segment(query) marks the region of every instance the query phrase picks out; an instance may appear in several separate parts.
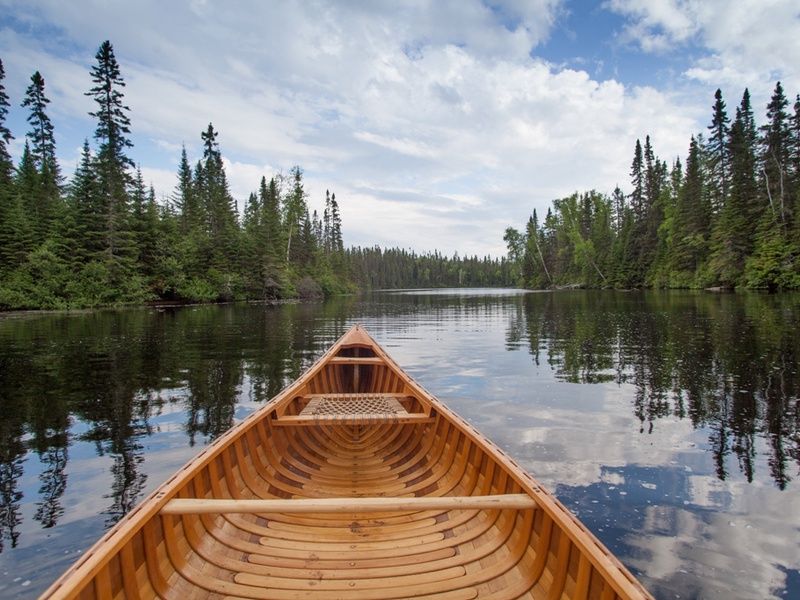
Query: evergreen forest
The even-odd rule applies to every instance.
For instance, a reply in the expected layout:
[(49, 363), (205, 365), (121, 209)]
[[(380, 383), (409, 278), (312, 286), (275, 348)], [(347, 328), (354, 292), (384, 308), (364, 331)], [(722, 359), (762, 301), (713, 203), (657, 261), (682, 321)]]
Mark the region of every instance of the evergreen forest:
[(59, 165), (44, 76), (35, 71), (19, 103), (28, 113), (22, 158), (14, 165), (9, 148), (14, 136), (5, 123), (11, 104), (0, 59), (0, 309), (58, 309), (155, 302), (208, 302), (320, 297), (369, 289), (481, 286), (632, 288), (637, 287), (701, 288), (706, 287), (787, 289), (800, 288), (800, 95), (791, 108), (780, 83), (776, 84), (763, 124), (758, 128), (746, 89), (732, 119), (718, 89), (707, 133), (692, 137), (684, 165), (678, 158), (670, 165), (656, 156), (650, 136), (636, 143), (630, 174), (631, 192), (625, 195), (617, 186), (610, 196), (592, 191), (555, 200), (541, 221), (535, 210), (522, 231), (509, 227), (504, 234), (509, 256), (499, 258), (421, 253), (399, 248), (343, 247), (341, 212), (335, 193), (326, 192), (322, 211), (311, 210), (301, 167), (262, 178), (241, 206), (231, 193), (214, 124), (198, 134), (202, 157), (193, 165), (184, 146), (171, 196), (158, 199), (132, 157), (130, 108), (124, 102), (125, 83), (111, 43), (105, 40), (98, 49), (84, 94), (94, 100), (95, 132), (85, 143), (75, 172), (68, 176)]
[(288, 298), (311, 298), (347, 293), (364, 288), (511, 284), (511, 266), (505, 259), (445, 257), (437, 252), (420, 255), (402, 249), (343, 248), (342, 219), (335, 193), (326, 192), (322, 214), (310, 210), (300, 166), (258, 181), (241, 209), (229, 190), (218, 134), (211, 122), (199, 136), (203, 157), (192, 166), (183, 147), (172, 197), (159, 200), (132, 158), (130, 110), (123, 99), (125, 83), (111, 43), (106, 40), (98, 50), (90, 74), (91, 87), (84, 93), (95, 101), (93, 145), (86, 139), (76, 172), (68, 179), (57, 161), (54, 127), (49, 115), (44, 76), (37, 71), (32, 75), (21, 104), (28, 112), (24, 150), (18, 165), (13, 165), (8, 146), (15, 137), (5, 124), (11, 102), (4, 86), (5, 74), (0, 60), (0, 309), (58, 309), (155, 302), (214, 302), (236, 300), (271, 301)]
[(636, 142), (630, 173), (630, 194), (623, 193), (618, 186), (610, 195), (590, 191), (555, 200), (542, 220), (535, 210), (522, 231), (509, 226), (504, 235), (516, 285), (533, 288), (568, 287), (614, 288), (744, 288), (777, 290), (800, 288), (800, 94), (791, 106), (779, 81), (767, 106), (765, 122), (758, 128), (747, 88), (731, 119), (720, 89), (716, 91), (709, 130), (691, 138), (685, 163), (677, 159), (670, 165), (656, 155), (650, 136)]
[[(209, 302), (248, 298), (269, 299), (337, 293), (351, 289), (343, 263), (341, 220), (335, 194), (326, 194), (324, 213), (309, 212), (301, 167), (293, 167), (288, 174), (264, 178), (246, 201), (241, 215), (230, 192), (216, 130), (211, 123), (200, 135), (202, 158), (192, 166), (183, 148), (173, 196), (167, 202), (157, 202), (152, 186), (147, 185), (131, 157), (131, 122), (123, 91), (125, 84), (110, 41), (102, 43), (90, 74), (92, 86), (85, 94), (96, 101), (94, 147), (86, 140), (78, 166), (67, 184), (56, 158), (54, 128), (49, 116), (44, 77), (34, 72), (21, 104), (30, 111), (24, 149), (19, 165), (13, 166), (7, 147), (13, 136), (4, 123), (10, 104), (4, 85), (0, 90), (0, 308), (66, 308), (166, 300)], [(5, 76), (0, 62), (0, 87)]]

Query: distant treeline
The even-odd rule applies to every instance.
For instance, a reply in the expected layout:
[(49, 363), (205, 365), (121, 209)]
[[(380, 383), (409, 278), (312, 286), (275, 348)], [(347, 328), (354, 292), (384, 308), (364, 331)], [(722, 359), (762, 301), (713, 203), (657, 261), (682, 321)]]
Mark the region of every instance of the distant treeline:
[(164, 204), (157, 204), (153, 188), (147, 186), (129, 154), (131, 122), (122, 91), (125, 85), (110, 42), (101, 44), (90, 74), (93, 85), (85, 94), (96, 101), (95, 149), (86, 141), (77, 170), (67, 185), (57, 160), (53, 125), (48, 116), (44, 80), (39, 71), (33, 74), (21, 105), (29, 110), (24, 150), (19, 164), (14, 167), (7, 147), (13, 138), (5, 123), (10, 103), (3, 84), (4, 72), (0, 61), (0, 308), (64, 308), (140, 302), (159, 299), (206, 301), (251, 298), (265, 299), (338, 293), (352, 289), (344, 262), (341, 220), (335, 194), (326, 194), (324, 215), (309, 214), (302, 170), (295, 166), (288, 175), (262, 179), (258, 190), (250, 195), (241, 216), (230, 192), (215, 131), (211, 123), (202, 135), (203, 157), (192, 167), (183, 149), (174, 195)]
[(437, 252), (418, 254), (414, 252), (396, 248), (388, 249), (355, 247), (345, 251), (345, 259), (354, 281), (361, 290), (433, 287), (490, 287), (511, 286), (515, 284), (513, 273), (514, 264), (503, 258), (497, 260), (490, 257), (459, 257), (457, 252), (452, 258)]
[(626, 288), (639, 287), (672, 288), (701, 288), (708, 287), (786, 289), (800, 289), (800, 95), (796, 96), (792, 111), (779, 81), (767, 107), (765, 124), (757, 128), (747, 88), (731, 121), (720, 89), (715, 94), (712, 118), (706, 135), (692, 136), (685, 167), (678, 158), (670, 167), (656, 156), (648, 135), (643, 146), (637, 139), (630, 175), (632, 192), (626, 195), (617, 187), (610, 196), (593, 191), (555, 200), (542, 221), (534, 210), (523, 232), (509, 227), (504, 236), (519, 286), (537, 288), (575, 284), (590, 287)]

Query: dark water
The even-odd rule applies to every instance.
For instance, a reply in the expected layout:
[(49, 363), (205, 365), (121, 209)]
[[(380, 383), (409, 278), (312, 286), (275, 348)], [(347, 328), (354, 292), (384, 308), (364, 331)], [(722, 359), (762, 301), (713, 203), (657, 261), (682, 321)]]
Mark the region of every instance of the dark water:
[(477, 290), (378, 294), (364, 299), (348, 298), (321, 305), (195, 307), (163, 311), (135, 310), (0, 318), (0, 598), (34, 598), (115, 521), (209, 441), (255, 409), (301, 373), (347, 326), (360, 321), (418, 381), (497, 442), (565, 502), (658, 598), (800, 598), (800, 296), (571, 292), (536, 294)]

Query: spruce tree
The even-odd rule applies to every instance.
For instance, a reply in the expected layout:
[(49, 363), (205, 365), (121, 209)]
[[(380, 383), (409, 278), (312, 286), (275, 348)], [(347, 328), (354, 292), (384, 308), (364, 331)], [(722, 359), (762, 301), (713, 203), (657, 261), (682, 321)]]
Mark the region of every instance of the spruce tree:
[(626, 207), (625, 196), (619, 186), (615, 186), (612, 196), (613, 210), (614, 220), (613, 220), (615, 232), (618, 235), (621, 229), (624, 211)]
[(630, 174), (632, 187), (633, 189), (630, 195), (630, 201), (631, 207), (637, 219), (642, 218), (644, 209), (644, 166), (642, 146), (639, 139), (637, 139)]
[(96, 111), (88, 113), (97, 119), (95, 137), (101, 144), (100, 153), (105, 153), (112, 166), (121, 172), (134, 163), (126, 154), (126, 150), (133, 146), (128, 136), (130, 130), (129, 107), (123, 104), (123, 94), (121, 90), (125, 85), (110, 41), (106, 40), (100, 46), (95, 56), (97, 63), (90, 71), (94, 87), (84, 94), (93, 98), (99, 107)]
[(800, 190), (800, 93), (796, 97), (793, 107), (794, 111), (791, 120), (791, 132), (790, 136), (791, 142), (790, 150), (791, 158), (791, 169), (793, 180), (794, 190)]
[(716, 213), (721, 211), (726, 202), (729, 190), (730, 170), (730, 164), (729, 119), (726, 112), (726, 106), (722, 98), (721, 89), (716, 89), (711, 125), (708, 126), (709, 136), (705, 147), (707, 159), (709, 193), (712, 211)]
[(656, 201), (660, 192), (660, 188), (661, 182), (659, 161), (655, 157), (649, 134), (647, 135), (643, 152), (645, 169), (644, 170), (644, 184), (645, 212), (649, 211)]
[(219, 145), (217, 141), (218, 134), (210, 122), (206, 130), (201, 135), (204, 148), (202, 164), (202, 178), (198, 181), (200, 196), (207, 222), (207, 231), (210, 237), (211, 249), (210, 266), (222, 273), (230, 274), (234, 265), (237, 244), (238, 226), (235, 202), (230, 194)]
[(326, 253), (330, 255), (331, 249), (331, 216), (330, 195), (329, 190), (326, 190), (325, 208), (323, 214), (323, 231), (322, 233), (323, 247)]
[(736, 162), (732, 169), (732, 185), (737, 188), (738, 201), (742, 202), (751, 227), (749, 236), (751, 239), (755, 225), (766, 208), (758, 194), (758, 166), (757, 155), (758, 133), (751, 104), (749, 90), (745, 88), (737, 115), (740, 121), (740, 128), (737, 145), (731, 147), (732, 161)]
[(800, 287), (800, 244), (796, 242), (793, 233), (793, 205), (795, 201), (791, 175), (791, 130), (787, 111), (788, 103), (779, 81), (767, 107), (767, 122), (761, 129), (762, 135), (760, 140), (761, 152), (760, 158), (762, 179), (760, 187), (766, 195), (768, 209), (764, 211), (756, 229), (754, 248), (746, 263), (745, 276), (750, 287), (765, 287), (771, 290)]
[[(251, 192), (245, 204), (243, 216), (240, 255), (241, 269), (245, 279), (245, 283), (249, 293), (257, 293), (261, 286), (261, 273), (263, 261), (263, 229), (261, 221), (262, 212), (258, 195)], [(262, 176), (262, 186), (265, 184)]]
[(263, 287), (263, 297), (276, 297), (281, 286), (282, 274), (281, 266), (283, 259), (283, 246), (280, 207), (280, 195), (276, 181), (273, 176), (267, 187), (265, 178), (262, 178), (262, 185), (260, 189), (261, 199), (263, 236), (264, 262), (262, 269)]
[(761, 129), (761, 171), (763, 178), (763, 188), (766, 193), (769, 207), (776, 222), (786, 228), (787, 223), (790, 193), (790, 180), (789, 175), (791, 139), (789, 125), (789, 116), (786, 110), (788, 106), (788, 101), (785, 96), (780, 82), (777, 82), (775, 89), (767, 108), (767, 122)]
[(709, 261), (709, 267), (719, 283), (733, 287), (744, 283), (743, 278), (745, 263), (752, 250), (756, 224), (758, 220), (758, 195), (756, 171), (755, 126), (750, 105), (749, 92), (745, 90), (729, 133), (728, 153), (730, 157), (730, 186), (729, 193), (713, 229), (711, 240), (712, 254)]
[(6, 119), (10, 106), (8, 94), (6, 94), (4, 81), (5, 77), (5, 70), (1, 59), (0, 61), (0, 218), (2, 218), (3, 202), (3, 193), (8, 190), (11, 182), (13, 170), (13, 164), (8, 150), (8, 146), (13, 138), (12, 134), (6, 126)]
[(78, 256), (84, 262), (101, 259), (104, 248), (104, 217), (100, 210), (98, 182), (94, 161), (89, 144), (85, 139), (80, 160), (68, 189), (67, 201), (76, 217), (78, 240)]
[(283, 218), (283, 227), (286, 237), (286, 262), (294, 262), (298, 258), (297, 245), (295, 243), (295, 251), (292, 250), (293, 238), (297, 237), (302, 222), (303, 216), (307, 210), (306, 205), (306, 196), (303, 184), (303, 173), (299, 166), (294, 166), (289, 173), (292, 180), (292, 191), (284, 197)]
[(22, 106), (30, 110), (27, 120), (31, 127), (27, 134), (27, 136), (31, 143), (31, 155), (40, 173), (48, 163), (54, 171), (56, 161), (55, 150), (54, 128), (47, 114), (46, 109), (50, 101), (45, 94), (45, 81), (37, 70), (31, 77), (31, 83), (26, 91)]
[(0, 59), (0, 280), (5, 271), (10, 269), (13, 265), (14, 251), (9, 251), (7, 245), (13, 242), (14, 231), (11, 222), (12, 212), (19, 211), (16, 194), (13, 188), (13, 163), (7, 147), (13, 138), (11, 133), (5, 124), (10, 105), (4, 86), (5, 73), (2, 61)]
[(792, 171), (792, 188), (794, 191), (794, 198), (793, 219), (794, 225), (793, 238), (795, 246), (800, 247), (800, 94), (798, 94), (793, 107), (794, 111), (792, 122), (792, 149), (791, 153)]
[(173, 196), (173, 201), (180, 219), (181, 229), (182, 233), (186, 234), (191, 230), (201, 227), (204, 219), (201, 208), (198, 204), (193, 184), (193, 176), (191, 167), (188, 160), (185, 146), (182, 147), (178, 173), (178, 183)]
[(36, 243), (42, 243), (49, 234), (60, 199), (60, 175), (55, 153), (54, 129), (45, 109), (50, 101), (45, 94), (45, 82), (38, 70), (31, 76), (31, 83), (26, 91), (22, 106), (30, 110), (27, 120), (31, 128), (26, 135), (30, 143), (30, 156), (39, 174), (37, 185), (28, 187), (22, 200), (29, 209)]
[(106, 266), (110, 273), (112, 286), (122, 288), (132, 281), (131, 276), (135, 268), (136, 247), (130, 228), (128, 186), (132, 180), (127, 169), (134, 164), (125, 151), (133, 145), (127, 136), (130, 132), (129, 108), (123, 104), (123, 95), (120, 89), (125, 86), (112, 46), (108, 40), (101, 44), (95, 56), (97, 63), (91, 70), (91, 76), (94, 86), (85, 95), (92, 97), (98, 106), (97, 111), (88, 113), (98, 120), (94, 136), (100, 144), (96, 158), (98, 208), (103, 216), (103, 249)]
[(17, 168), (13, 184), (13, 193), (10, 199), (3, 219), (0, 223), (0, 272), (9, 273), (24, 262), (38, 240), (27, 202), (29, 198), (37, 193), (40, 188), (39, 174), (28, 143), (26, 140), (21, 160)]
[(333, 193), (331, 197), (330, 233), (331, 241), (331, 250), (335, 253), (341, 253), (343, 250), (342, 225), (340, 212), (335, 193)]
[(679, 277), (672, 282), (681, 288), (692, 285), (695, 272), (705, 258), (707, 242), (709, 213), (703, 171), (700, 145), (696, 138), (692, 135), (686, 166), (686, 172), (682, 188), (677, 198), (673, 243), (671, 251), (673, 270)]

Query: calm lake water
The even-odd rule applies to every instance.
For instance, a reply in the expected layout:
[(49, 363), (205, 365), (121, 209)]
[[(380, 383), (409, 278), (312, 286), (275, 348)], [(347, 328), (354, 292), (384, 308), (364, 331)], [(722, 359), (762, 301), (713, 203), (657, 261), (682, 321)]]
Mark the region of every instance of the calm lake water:
[(559, 497), (660, 598), (800, 598), (800, 295), (719, 295), (707, 293), (591, 292), (524, 293), (510, 290), (441, 290), (384, 293), (320, 304), (271, 307), (243, 305), (0, 317), (0, 598), (34, 598), (110, 526), (207, 443), (253, 411), (290, 382), (352, 324), (361, 322), (413, 377), (505, 449)]

